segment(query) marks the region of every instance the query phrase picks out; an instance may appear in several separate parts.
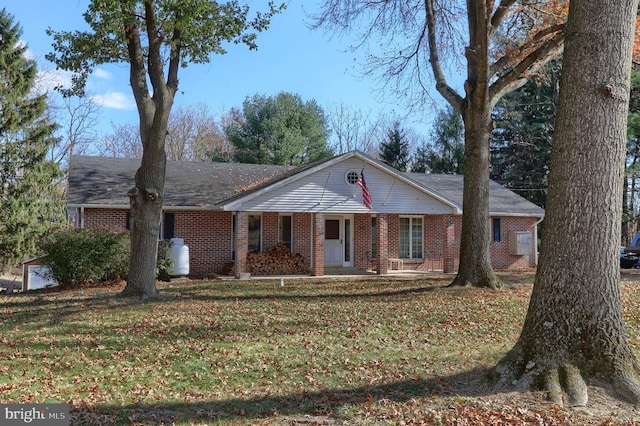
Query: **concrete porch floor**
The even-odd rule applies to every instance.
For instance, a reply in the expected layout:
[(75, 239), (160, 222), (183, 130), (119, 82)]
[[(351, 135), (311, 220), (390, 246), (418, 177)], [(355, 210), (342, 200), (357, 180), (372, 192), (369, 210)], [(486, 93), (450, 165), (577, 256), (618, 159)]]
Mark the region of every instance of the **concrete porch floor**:
[[(266, 276), (251, 276), (247, 279), (277, 279), (281, 278), (288, 279), (299, 279), (303, 278), (310, 279), (318, 279), (336, 277), (346, 278), (349, 277), (357, 278), (370, 277), (404, 277), (406, 278), (414, 276), (435, 275), (443, 275), (443, 271), (427, 271), (405, 270), (388, 270), (387, 275), (378, 275), (375, 271), (369, 270), (363, 270), (358, 268), (340, 267), (326, 267), (323, 275), (319, 276), (303, 275), (288, 275), (278, 276), (274, 275)], [(226, 276), (216, 275), (215, 278), (226, 280), (233, 280), (238, 279), (233, 276)]]

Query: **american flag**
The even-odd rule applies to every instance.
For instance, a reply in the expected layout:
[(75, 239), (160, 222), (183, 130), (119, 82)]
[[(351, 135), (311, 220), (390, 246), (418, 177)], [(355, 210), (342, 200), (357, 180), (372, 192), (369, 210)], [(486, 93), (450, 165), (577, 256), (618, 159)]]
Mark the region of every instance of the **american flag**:
[(366, 183), (364, 173), (364, 169), (362, 169), (357, 183), (359, 187), (363, 188), (362, 189), (363, 197), (363, 202), (366, 207), (370, 210), (371, 210), (372, 206), (372, 198)]

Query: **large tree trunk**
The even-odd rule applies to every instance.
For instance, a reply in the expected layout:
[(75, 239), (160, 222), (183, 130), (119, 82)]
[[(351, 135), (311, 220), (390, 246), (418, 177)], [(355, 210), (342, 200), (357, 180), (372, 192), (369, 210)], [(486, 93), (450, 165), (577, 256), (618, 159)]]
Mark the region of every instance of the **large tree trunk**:
[[(178, 84), (178, 71), (181, 55), (179, 46), (173, 46), (168, 65), (167, 79), (165, 83), (163, 68), (165, 61), (162, 57), (161, 50), (163, 43), (156, 31), (146, 31), (149, 45), (146, 59), (141, 42), (140, 29), (135, 22), (125, 22), (125, 31), (130, 63), (130, 82), (137, 106), (140, 122), (140, 134), (143, 150), (141, 164), (135, 175), (135, 187), (129, 190), (131, 226), (131, 254), (127, 284), (122, 293), (123, 296), (136, 296), (144, 300), (160, 298), (156, 285), (156, 275), (158, 244), (164, 194), (166, 163), (165, 144), (169, 117)], [(144, 2), (146, 27), (155, 28), (157, 23), (155, 2)], [(173, 40), (181, 40), (181, 31), (178, 26), (173, 32)], [(149, 91), (148, 81), (152, 84), (153, 90)]]
[(147, 150), (143, 155), (140, 168), (136, 171), (135, 182), (135, 187), (129, 191), (130, 202), (131, 244), (131, 252), (129, 272), (126, 286), (122, 293), (123, 296), (137, 296), (144, 300), (155, 299), (160, 296), (156, 286), (156, 270), (164, 188), (166, 164), (166, 159), (164, 148), (163, 149)]
[(626, 335), (620, 307), (618, 255), (620, 236), (622, 186), (626, 143), (626, 120), (629, 96), (631, 55), (637, 0), (612, 1), (571, 0), (566, 37), (559, 105), (552, 150), (548, 198), (540, 260), (529, 307), (522, 333), (515, 346), (495, 368), (504, 383), (510, 383), (517, 378), (522, 386), (539, 385), (546, 389), (554, 402), (563, 403), (563, 390), (572, 405), (582, 406), (587, 404), (587, 378), (595, 377), (609, 383), (622, 395), (634, 402), (640, 402), (639, 367)]
[(468, 286), (498, 288), (499, 284), (492, 268), (490, 254), (489, 190), (490, 166), (490, 140), (493, 123), (491, 116), (492, 105), (489, 80), (491, 74), (489, 62), (488, 17), (492, 11), (483, 0), (468, 3), (469, 46), (466, 51), (467, 63), (467, 79), (465, 83), (466, 101), (459, 104), (465, 128), (464, 176), (463, 199), (463, 220), (461, 234), (460, 261), (457, 275), (450, 286)]
[(490, 250), (489, 191), (489, 164), (490, 160), (489, 145), (492, 123), (488, 110), (488, 102), (479, 102), (472, 105), (463, 117), (465, 122), (465, 149), (464, 162), (465, 166), (463, 196), (463, 215), (461, 235), (460, 258), (458, 273), (450, 286), (465, 286), (486, 287), (496, 289), (499, 285), (491, 265)]

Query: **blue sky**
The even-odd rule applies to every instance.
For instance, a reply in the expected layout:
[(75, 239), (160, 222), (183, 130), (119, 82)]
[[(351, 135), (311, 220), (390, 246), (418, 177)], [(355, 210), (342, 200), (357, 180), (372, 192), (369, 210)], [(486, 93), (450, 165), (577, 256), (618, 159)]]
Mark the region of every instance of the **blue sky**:
[[(340, 104), (376, 113), (404, 113), (403, 107), (386, 102), (379, 95), (380, 83), (375, 80), (365, 80), (358, 76), (359, 70), (357, 55), (346, 50), (350, 40), (329, 37), (320, 31), (311, 31), (307, 26), (305, 13), (317, 9), (317, 1), (291, 0), (286, 10), (274, 18), (269, 29), (258, 36), (258, 51), (250, 51), (244, 46), (231, 46), (227, 54), (214, 56), (209, 64), (193, 65), (180, 70), (180, 93), (176, 95), (175, 105), (193, 105), (200, 102), (207, 104), (210, 112), (218, 116), (235, 106), (241, 106), (245, 98), (255, 94), (274, 95), (281, 91), (297, 93), (305, 100), (315, 99), (324, 109)], [(45, 61), (44, 56), (51, 51), (51, 39), (44, 33), (47, 27), (57, 30), (73, 30), (85, 28), (82, 14), (87, 10), (88, 0), (34, 0), (24, 1), (12, 0), (6, 9), (23, 28), (23, 39), (38, 62), (41, 71), (56, 75), (57, 79), (66, 77), (53, 73), (54, 65)], [(125, 64), (101, 66), (90, 78), (88, 90), (102, 105), (99, 118), (101, 133), (110, 132), (110, 124), (137, 123), (137, 114), (128, 81), (128, 70)], [(426, 118), (414, 116), (402, 124), (426, 136), (430, 130), (429, 117), (433, 114), (426, 114)], [(249, 1), (252, 7), (261, 7), (267, 1)]]

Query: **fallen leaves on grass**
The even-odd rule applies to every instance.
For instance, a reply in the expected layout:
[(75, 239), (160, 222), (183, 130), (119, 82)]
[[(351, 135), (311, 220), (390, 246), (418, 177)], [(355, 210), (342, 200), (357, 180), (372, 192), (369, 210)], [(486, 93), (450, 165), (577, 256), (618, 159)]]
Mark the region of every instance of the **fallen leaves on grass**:
[[(504, 290), (446, 289), (447, 277), (428, 277), (414, 280), (366, 279), (349, 281), (333, 279), (290, 280), (281, 288), (275, 280), (192, 282), (162, 285), (165, 300), (145, 304), (115, 297), (118, 288), (85, 288), (79, 291), (21, 295), (0, 299), (0, 321), (4, 331), (0, 341), (0, 372), (11, 373), (0, 381), (0, 400), (7, 402), (70, 402), (74, 424), (191, 424), (214, 422), (245, 424), (288, 424), (293, 417), (314, 416), (335, 422), (390, 421), (400, 424), (565, 424), (572, 415), (541, 402), (523, 404), (519, 399), (495, 398), (490, 404), (484, 399), (491, 393), (483, 387), (483, 375), (516, 341), (525, 315), (532, 284), (515, 284)], [(637, 347), (640, 304), (638, 282), (623, 282), (623, 312), (628, 319), (632, 343)]]

